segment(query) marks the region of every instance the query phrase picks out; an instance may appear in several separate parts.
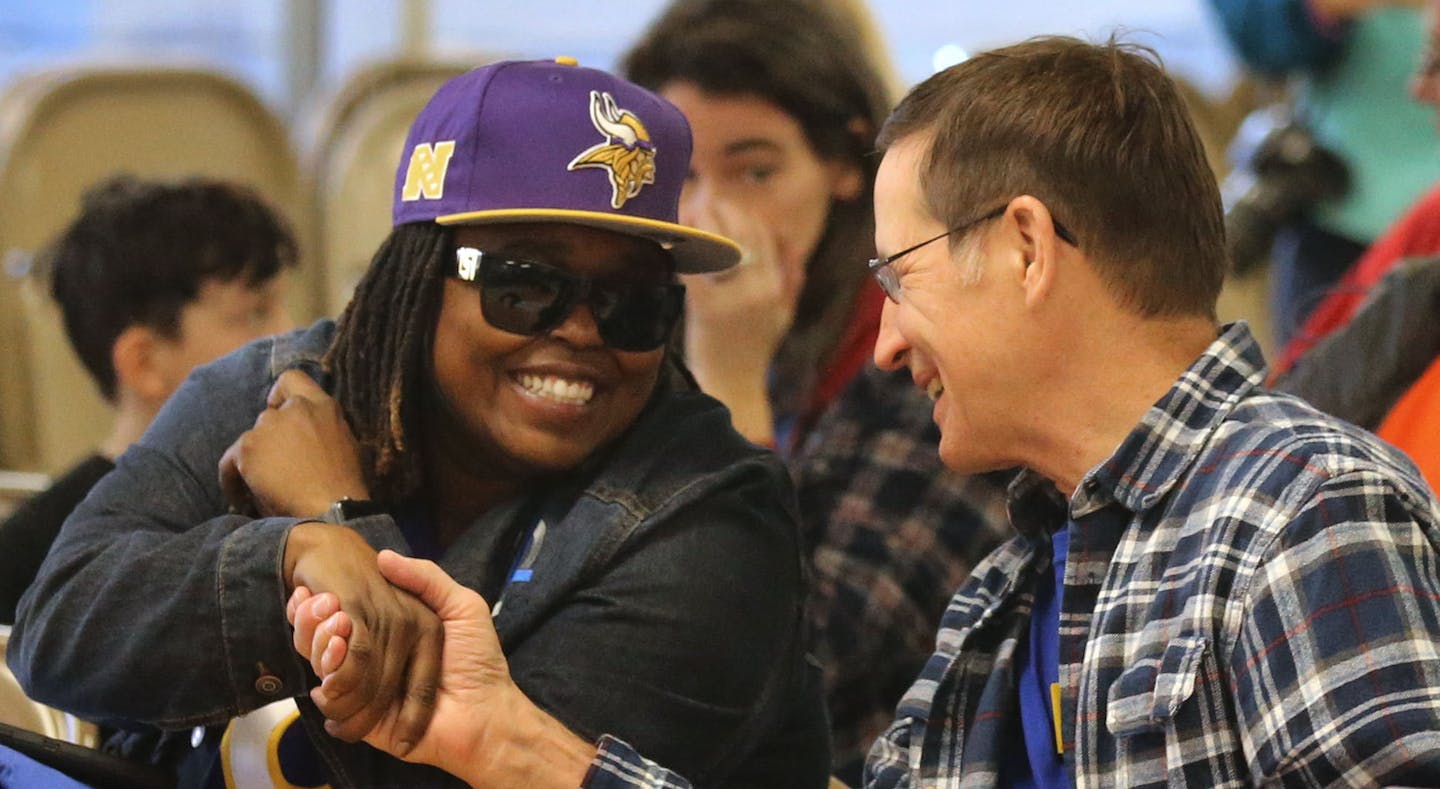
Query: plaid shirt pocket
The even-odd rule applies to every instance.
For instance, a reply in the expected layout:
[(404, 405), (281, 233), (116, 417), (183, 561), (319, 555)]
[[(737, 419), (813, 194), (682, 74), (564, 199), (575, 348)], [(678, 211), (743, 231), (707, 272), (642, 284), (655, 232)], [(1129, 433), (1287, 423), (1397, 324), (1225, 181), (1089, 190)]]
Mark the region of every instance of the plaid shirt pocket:
[(1203, 656), (1209, 645), (1209, 639), (1202, 636), (1181, 636), (1168, 643), (1159, 661), (1146, 660), (1124, 671), (1109, 688), (1105, 724), (1114, 737), (1123, 737), (1157, 730), (1173, 719), (1182, 704), (1193, 695)]

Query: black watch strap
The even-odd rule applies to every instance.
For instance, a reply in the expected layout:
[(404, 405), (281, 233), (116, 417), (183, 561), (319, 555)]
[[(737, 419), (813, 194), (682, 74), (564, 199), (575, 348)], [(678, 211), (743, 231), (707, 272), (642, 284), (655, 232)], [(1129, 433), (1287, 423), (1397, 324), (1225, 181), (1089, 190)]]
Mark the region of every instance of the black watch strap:
[(386, 511), (382, 505), (375, 501), (354, 499), (347, 497), (342, 497), (331, 504), (319, 520), (323, 522), (339, 525), (351, 520), (374, 515), (385, 514)]

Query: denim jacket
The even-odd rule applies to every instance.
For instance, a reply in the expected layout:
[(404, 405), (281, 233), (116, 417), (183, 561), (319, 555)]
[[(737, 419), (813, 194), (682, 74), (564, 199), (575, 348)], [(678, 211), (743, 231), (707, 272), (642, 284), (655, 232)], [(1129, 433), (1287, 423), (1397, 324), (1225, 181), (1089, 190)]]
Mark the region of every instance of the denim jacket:
[[(516, 682), (533, 699), (585, 738), (611, 731), (699, 777), (701, 783), (788, 786), (823, 785), (828, 768), (828, 744), (816, 670), (806, 659), (801, 612), (805, 589), (792, 489), (782, 463), (736, 435), (722, 406), (704, 395), (663, 388), (629, 432), (592, 458), (563, 496), (539, 490), (524, 503), (493, 508), (443, 553), (438, 563), (461, 582), (479, 589), (491, 567), (510, 567), (515, 544), (500, 538), (536, 509), (550, 516), (543, 547), (526, 561), (526, 580), (501, 581), (494, 621)], [(8, 660), (32, 697), (90, 718), (141, 722), (167, 729), (217, 724), (285, 697), (296, 697), (333, 786), (430, 786), (454, 781), (436, 771), (401, 763), (366, 746), (345, 744), (325, 736), (304, 693), (316, 680), (291, 647), (284, 611), (283, 550), (288, 531), (300, 518), (229, 515), (216, 475), (220, 454), (254, 422), (278, 373), (299, 366), (328, 387), (317, 363), (334, 334), (332, 322), (259, 342), (193, 373), (145, 434), (70, 518), (21, 605)], [(406, 538), (389, 514), (349, 522), (372, 546), (409, 552)]]

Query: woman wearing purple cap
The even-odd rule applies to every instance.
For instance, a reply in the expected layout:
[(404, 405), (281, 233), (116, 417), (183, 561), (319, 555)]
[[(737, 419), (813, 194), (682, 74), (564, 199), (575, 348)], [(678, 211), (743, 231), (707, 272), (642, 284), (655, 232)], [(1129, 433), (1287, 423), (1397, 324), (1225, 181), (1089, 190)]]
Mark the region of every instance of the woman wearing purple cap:
[[(34, 698), (82, 715), (174, 730), (165, 758), (180, 762), (181, 785), (409, 786), (447, 785), (459, 780), (353, 742), (383, 723), (403, 742), (419, 741), (433, 710), (445, 640), (436, 614), (380, 575), (375, 553), (384, 548), (433, 559), (487, 601), (515, 680), (543, 708), (585, 738), (612, 733), (666, 759), (707, 785), (823, 786), (829, 760), (817, 674), (804, 658), (803, 575), (792, 493), (784, 466), (732, 430), (725, 408), (700, 392), (665, 350), (684, 298), (675, 274), (722, 270), (740, 257), (734, 243), (675, 222), (690, 152), (690, 130), (674, 106), (625, 81), (562, 61), (494, 64), (442, 86), (413, 125), (395, 182), (394, 227), (339, 321), (260, 341), (195, 373), (66, 526), (21, 607), (9, 654), (14, 671)], [(284, 606), (294, 590), (327, 594), (352, 621), (348, 660), (320, 686), (293, 646)]]

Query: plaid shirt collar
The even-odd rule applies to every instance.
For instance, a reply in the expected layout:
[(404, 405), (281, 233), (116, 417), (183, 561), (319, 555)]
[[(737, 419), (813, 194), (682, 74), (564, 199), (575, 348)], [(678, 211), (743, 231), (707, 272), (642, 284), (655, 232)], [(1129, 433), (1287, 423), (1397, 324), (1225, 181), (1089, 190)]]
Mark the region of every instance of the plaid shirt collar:
[(1225, 420), (1244, 396), (1263, 384), (1266, 366), (1258, 344), (1244, 321), (1224, 326), (1219, 336), (1156, 404), (1147, 411), (1140, 423), (1120, 445), (1113, 455), (1089, 474), (1078, 490), (1074, 511), (1076, 518), (1098, 509), (1114, 499), (1135, 513), (1149, 509), (1163, 498), (1205, 448), (1214, 430)]

